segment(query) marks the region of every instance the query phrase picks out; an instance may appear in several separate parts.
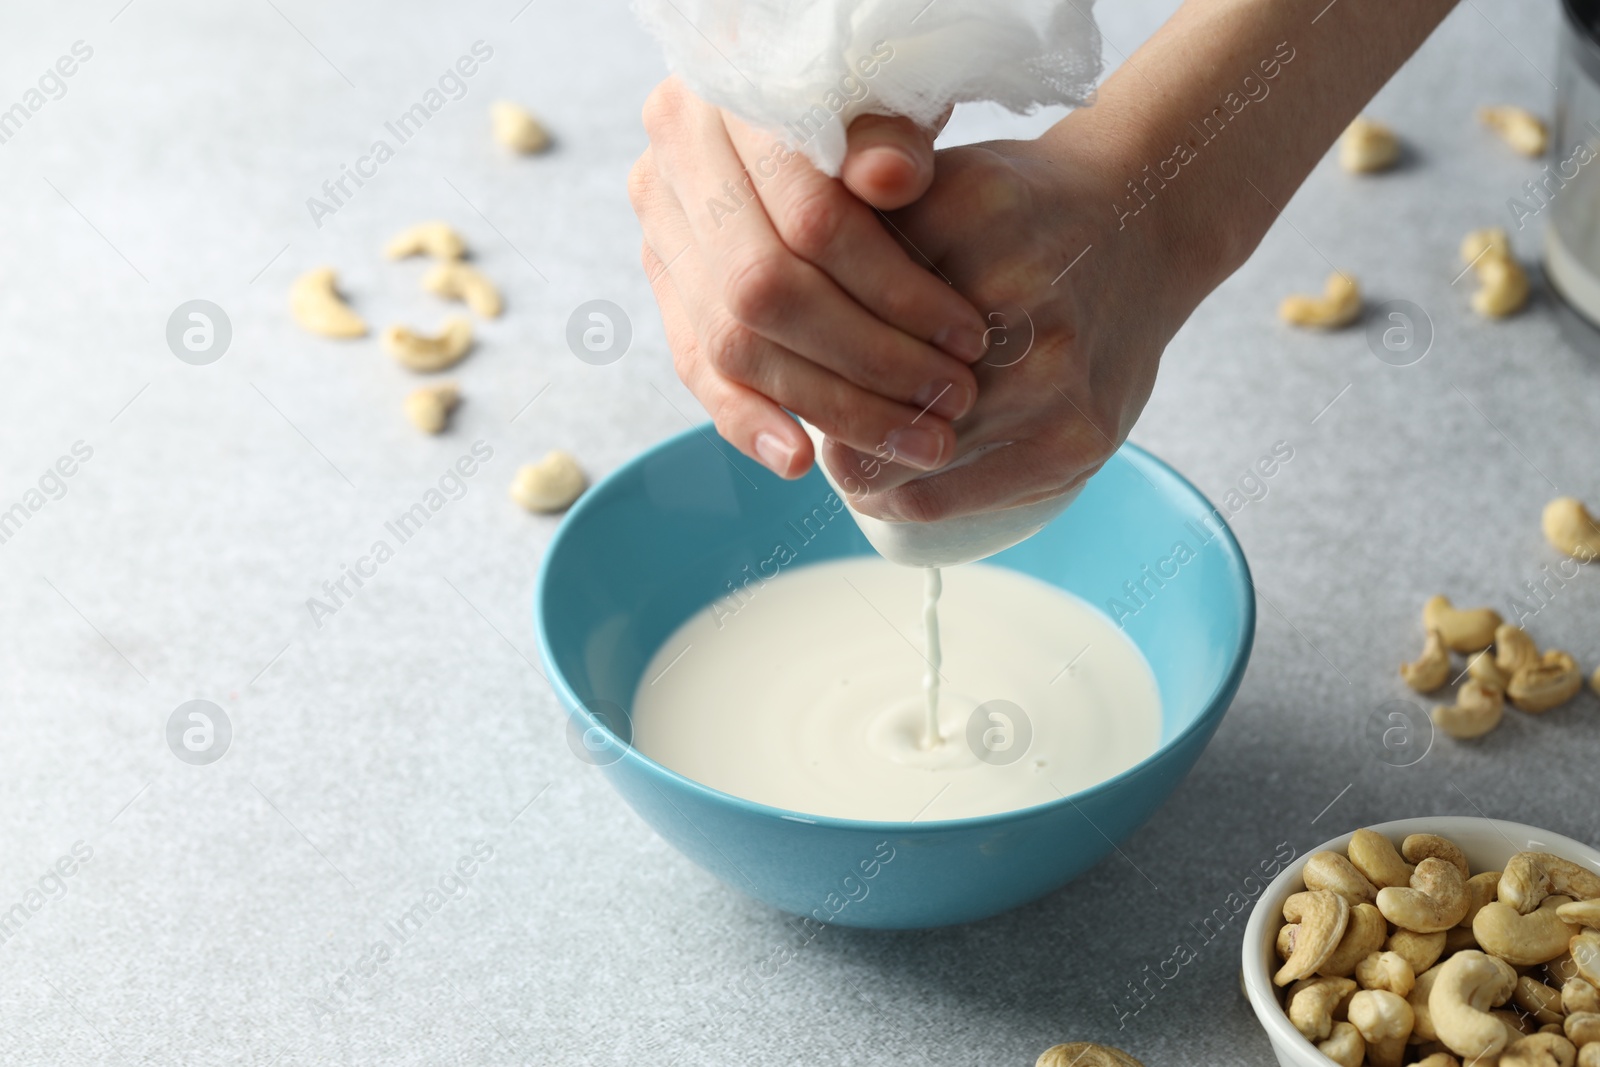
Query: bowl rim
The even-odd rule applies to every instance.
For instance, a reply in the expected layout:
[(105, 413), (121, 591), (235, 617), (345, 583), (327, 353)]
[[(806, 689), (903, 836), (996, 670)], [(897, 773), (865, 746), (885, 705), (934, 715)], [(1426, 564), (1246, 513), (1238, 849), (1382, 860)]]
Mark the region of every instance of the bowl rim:
[(1256, 627), (1255, 587), (1248, 562), (1221, 508), (1211, 502), (1192, 482), (1149, 450), (1126, 440), (1114, 455), (1136, 465), (1144, 464), (1169, 478), (1219, 520), (1219, 537), (1228, 566), (1242, 579), (1242, 623), (1238, 642), (1231, 651), (1231, 665), (1206, 699), (1204, 707), (1188, 725), (1139, 762), (1092, 786), (1032, 806), (979, 816), (937, 820), (867, 820), (817, 815), (752, 801), (696, 781), (641, 753), (635, 746), (616, 737), (606, 724), (594, 717), (569, 684), (552, 651), (546, 625), (546, 604), (552, 563), (589, 511), (602, 505), (607, 492), (656, 456), (710, 435), (727, 445), (709, 421), (681, 431), (647, 448), (596, 482), (567, 512), (547, 546), (538, 570), (532, 606), (538, 651), (548, 681), (569, 721), (576, 718), (588, 728), (603, 728), (623, 750), (619, 758), (601, 767), (607, 770), (625, 761), (635, 761), (644, 769), (711, 802), (730, 805), (746, 815), (884, 836), (980, 828), (1038, 816), (1070, 805), (1088, 820), (1077, 804), (1114, 788), (1146, 769), (1197, 732), (1214, 727), (1230, 705), (1250, 660)]
[[(1242, 974), (1246, 997), (1275, 1050), (1292, 1054), (1307, 1066), (1333, 1064), (1291, 1024), (1262, 961), (1268, 957), (1260, 950), (1269, 929), (1276, 938), (1275, 923), (1280, 923), (1282, 902), (1289, 894), (1284, 890), (1295, 883), (1303, 887), (1303, 869), (1311, 856), (1324, 850), (1344, 850), (1355, 833), (1355, 828), (1318, 845), (1295, 858), (1269, 883), (1255, 901), (1243, 935)], [(1586, 864), (1600, 873), (1600, 849), (1552, 831), (1522, 823), (1480, 816), (1437, 815), (1393, 820), (1364, 827), (1387, 836), (1393, 841), (1410, 834), (1428, 832), (1450, 837), (1464, 826), (1492, 828), (1518, 851), (1534, 849), (1549, 851)], [(1521, 847), (1512, 843), (1515, 837), (1527, 842)]]

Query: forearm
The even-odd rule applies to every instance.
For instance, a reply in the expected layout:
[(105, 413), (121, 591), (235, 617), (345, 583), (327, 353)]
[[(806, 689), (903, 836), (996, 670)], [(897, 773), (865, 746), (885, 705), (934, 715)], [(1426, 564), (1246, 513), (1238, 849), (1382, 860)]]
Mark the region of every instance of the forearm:
[(1339, 134), (1454, 6), (1455, 0), (1336, 0), (1324, 9), (1321, 0), (1190, 0), (1104, 83), (1094, 106), (1079, 110), (1048, 132), (1044, 139), (1091, 138), (1126, 172), (1116, 200), (1104, 207), (1111, 230), (1125, 237), (1128, 231), (1172, 257), (1197, 301), (1246, 260), (1283, 206)]

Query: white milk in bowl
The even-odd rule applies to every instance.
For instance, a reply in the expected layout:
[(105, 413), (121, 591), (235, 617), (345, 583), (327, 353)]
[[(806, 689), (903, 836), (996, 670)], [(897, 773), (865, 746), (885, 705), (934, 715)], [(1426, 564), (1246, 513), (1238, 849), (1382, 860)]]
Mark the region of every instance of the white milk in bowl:
[(1138, 650), (1108, 617), (1084, 601), (1037, 579), (984, 562), (929, 572), (866, 556), (791, 568), (703, 608), (672, 634), (653, 657), (640, 680), (632, 707), (633, 744), (639, 751), (684, 776), (738, 797), (806, 814), (876, 821), (928, 821), (989, 815), (1053, 801), (1112, 777), (1156, 752), (1162, 731), (1156, 678)]

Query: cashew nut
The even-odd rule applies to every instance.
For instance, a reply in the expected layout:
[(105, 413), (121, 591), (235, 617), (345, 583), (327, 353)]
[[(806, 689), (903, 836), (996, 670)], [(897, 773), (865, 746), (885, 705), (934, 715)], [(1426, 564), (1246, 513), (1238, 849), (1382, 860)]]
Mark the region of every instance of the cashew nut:
[(1036, 1061), (1035, 1067), (1143, 1067), (1142, 1063), (1121, 1050), (1107, 1046), (1082, 1042), (1054, 1045), (1041, 1054)]
[(1455, 1057), (1445, 1052), (1434, 1052), (1408, 1066), (1411, 1067), (1461, 1067), (1460, 1061)]
[(405, 326), (397, 325), (386, 328), (382, 336), (383, 346), (396, 360), (409, 369), (421, 373), (437, 372), (449, 368), (464, 359), (472, 346), (473, 332), (470, 321), (461, 316), (452, 316), (446, 320), (439, 335), (432, 337), (418, 333)]
[(1541, 156), (1545, 152), (1548, 136), (1545, 124), (1529, 110), (1513, 105), (1498, 105), (1479, 108), (1478, 113), (1479, 120), (1504, 139), (1508, 145), (1521, 154), (1531, 157)]
[(405, 398), (404, 407), (406, 414), (417, 428), (428, 434), (437, 434), (443, 431), (451, 414), (459, 402), (459, 390), (455, 383), (444, 383), (439, 385), (422, 387), (412, 392)]
[(1402, 928), (1423, 933), (1449, 930), (1460, 922), (1469, 904), (1464, 878), (1458, 869), (1447, 860), (1429, 856), (1418, 864), (1407, 888), (1390, 887), (1380, 890), (1377, 895), (1377, 906), (1387, 920)]
[(1572, 497), (1562, 497), (1551, 501), (1543, 510), (1541, 523), (1544, 534), (1551, 545), (1566, 554), (1586, 563), (1600, 555), (1600, 524), (1590, 513), (1582, 502)]
[(1430, 1019), (1438, 1039), (1458, 1055), (1468, 1059), (1498, 1055), (1507, 1045), (1509, 1036), (1503, 1023), (1488, 1012), (1490, 1008), (1504, 1003), (1515, 989), (1517, 974), (1509, 964), (1483, 953), (1469, 950), (1452, 957), (1443, 964), (1428, 996)]
[(490, 112), (492, 132), (496, 141), (522, 154), (542, 153), (552, 143), (548, 132), (533, 114), (519, 105), (501, 99), (490, 104)]
[(493, 284), (480, 272), (471, 266), (458, 260), (444, 260), (431, 267), (423, 277), (422, 284), (427, 291), (448, 299), (463, 300), (473, 312), (484, 318), (498, 318), (502, 310), (501, 296)]
[(1493, 651), (1487, 649), (1469, 656), (1466, 673), (1474, 680), (1486, 686), (1503, 692), (1510, 680), (1511, 675), (1503, 670), (1497, 665)]
[(1326, 976), (1347, 977), (1354, 973), (1358, 963), (1381, 949), (1388, 932), (1388, 923), (1374, 905), (1363, 902), (1352, 906), (1344, 935), (1335, 950), (1318, 970), (1319, 974)]
[(1579, 977), (1593, 985), (1600, 986), (1600, 932), (1587, 930), (1571, 938), (1568, 948)]
[(1537, 665), (1525, 666), (1515, 672), (1507, 688), (1507, 695), (1518, 709), (1533, 714), (1543, 713), (1569, 701), (1582, 688), (1583, 676), (1572, 656), (1562, 650), (1550, 649), (1545, 652)]
[(1469, 910), (1458, 926), (1470, 928), (1478, 912), (1487, 904), (1497, 899), (1498, 887), (1501, 871), (1485, 871), (1468, 878), (1467, 883), (1469, 898)]
[(1326, 850), (1314, 854), (1308, 858), (1302, 875), (1306, 888), (1313, 890), (1324, 889), (1338, 894), (1353, 906), (1363, 902), (1372, 903), (1376, 898), (1377, 890), (1353, 865), (1345, 856), (1335, 852)]
[(1423, 624), (1425, 629), (1439, 631), (1447, 647), (1456, 652), (1471, 653), (1487, 648), (1494, 640), (1496, 629), (1504, 622), (1498, 612), (1486, 607), (1471, 609), (1456, 609), (1447, 597), (1439, 595), (1428, 599), (1423, 610)]
[(1500, 1021), (1507, 1028), (1508, 1040), (1508, 1045), (1513, 1044), (1522, 1037), (1537, 1032), (1537, 1027), (1519, 1012), (1506, 1009), (1496, 1009), (1489, 1013)]
[(426, 255), (443, 260), (458, 260), (464, 257), (467, 251), (465, 242), (461, 236), (444, 222), (432, 221), (413, 226), (403, 231), (390, 240), (385, 248), (385, 254), (392, 259), (399, 259), (417, 255)]
[(1403, 997), (1408, 997), (1415, 985), (1415, 974), (1409, 962), (1399, 953), (1392, 951), (1372, 952), (1355, 967), (1354, 975), (1359, 986), (1364, 989), (1383, 989)]
[(1515, 854), (1507, 863), (1499, 884), (1499, 899), (1525, 914), (1533, 910), (1552, 892), (1579, 901), (1591, 900), (1600, 897), (1600, 875), (1572, 861), (1549, 853), (1527, 851)]
[(1600, 1043), (1591, 1043), (1581, 1047), (1578, 1051), (1575, 1067), (1600, 1067)]
[(1465, 682), (1458, 690), (1456, 705), (1437, 705), (1430, 716), (1436, 727), (1453, 738), (1464, 740), (1480, 737), (1496, 728), (1503, 719), (1504, 695), (1500, 689), (1480, 681)]
[(1349, 1020), (1360, 1032), (1367, 1045), (1367, 1055), (1374, 1067), (1401, 1067), (1405, 1046), (1414, 1027), (1414, 1014), (1408, 1002), (1394, 993), (1383, 990), (1360, 990), (1352, 997), (1349, 1007)]
[(1338, 977), (1320, 977), (1297, 982), (1288, 994), (1287, 1014), (1292, 1024), (1308, 1041), (1319, 1041), (1328, 1038), (1332, 1030), (1334, 1012), (1339, 1003), (1356, 991), (1356, 983), (1348, 978)]
[(1504, 229), (1493, 227), (1470, 232), (1462, 241), (1460, 252), (1464, 264), (1475, 269), (1480, 286), (1471, 299), (1475, 310), (1488, 317), (1504, 317), (1520, 309), (1526, 302), (1529, 290), (1527, 275), (1510, 251), (1509, 239)]
[[(518, 470), (510, 490), (511, 498), (530, 512), (559, 512), (570, 506), (587, 489), (587, 479), (574, 458), (566, 451), (556, 450), (550, 452), (538, 462), (524, 465)], [(1326, 959), (1325, 955), (1317, 960), (1318, 965)], [(1332, 940), (1336, 946), (1338, 938), (1337, 933)], [(1287, 903), (1284, 916), (1289, 917)]]
[(1563, 1033), (1575, 1045), (1580, 1046), (1600, 1041), (1600, 1013), (1590, 1012), (1576, 1012), (1566, 1016), (1563, 1022)]
[(1351, 173), (1369, 173), (1387, 170), (1397, 162), (1400, 156), (1400, 142), (1392, 129), (1385, 125), (1362, 117), (1358, 117), (1350, 123), (1340, 140), (1339, 158), (1342, 168)]
[(1443, 963), (1424, 971), (1417, 972), (1415, 984), (1407, 999), (1414, 1012), (1414, 1020), (1413, 1036), (1424, 1041), (1435, 1041), (1439, 1038), (1432, 1024), (1430, 1003), (1431, 991), (1443, 968)]
[(1420, 933), (1398, 928), (1391, 934), (1384, 947), (1385, 951), (1393, 951), (1400, 955), (1411, 965), (1414, 972), (1418, 977), (1435, 966), (1440, 959), (1444, 950), (1446, 936), (1444, 932)]
[(1499, 1067), (1574, 1067), (1576, 1059), (1576, 1047), (1562, 1035), (1540, 1033), (1524, 1037), (1509, 1045), (1501, 1056), (1498, 1062)]
[(349, 307), (338, 293), (336, 271), (330, 267), (321, 267), (303, 274), (292, 283), (290, 291), (290, 307), (292, 316), (297, 324), (314, 333), (335, 338), (352, 338), (366, 335), (368, 328), (362, 317)]
[(1514, 965), (1521, 966), (1545, 963), (1564, 952), (1579, 929), (1562, 921), (1556, 911), (1565, 898), (1553, 896), (1545, 899), (1538, 908), (1527, 914), (1520, 913), (1512, 905), (1498, 901), (1486, 905), (1475, 918), (1472, 929), (1482, 949)]
[(1275, 951), (1280, 959), (1285, 960), (1290, 958), (1293, 951), (1295, 935), (1298, 930), (1298, 924), (1284, 924), (1279, 930), (1275, 944)]
[(1525, 974), (1519, 976), (1513, 996), (1514, 1003), (1541, 1023), (1561, 1023), (1565, 1015), (1561, 1002), (1561, 992), (1530, 976)]
[(1360, 317), (1362, 304), (1359, 286), (1352, 277), (1342, 272), (1336, 272), (1327, 279), (1323, 294), (1319, 297), (1297, 294), (1286, 297), (1279, 304), (1279, 316), (1282, 321), (1297, 326), (1333, 329), (1348, 325)]
[(1569, 941), (1568, 949), (1544, 965), (1548, 983), (1555, 985), (1559, 984), (1564, 986), (1570, 982), (1581, 978), (1576, 962), (1571, 954), (1571, 945)]
[(1426, 833), (1408, 835), (1403, 841), (1401, 847), (1401, 854), (1410, 862), (1420, 864), (1422, 860), (1432, 857), (1444, 860), (1455, 866), (1465, 880), (1471, 877), (1470, 866), (1462, 850), (1453, 842), (1441, 836)]
[(1557, 911), (1563, 921), (1592, 929), (1600, 929), (1600, 898), (1570, 902), (1562, 905)]
[(1347, 855), (1352, 865), (1370, 882), (1378, 888), (1408, 885), (1415, 866), (1404, 861), (1392, 842), (1387, 837), (1372, 830), (1363, 828), (1355, 831), (1346, 849)]
[(1539, 650), (1530, 636), (1520, 627), (1505, 623), (1495, 630), (1495, 665), (1507, 678), (1507, 682), (1519, 670), (1525, 667), (1538, 665), (1540, 658)]
[(1449, 653), (1438, 630), (1429, 630), (1424, 648), (1417, 661), (1401, 664), (1399, 673), (1407, 685), (1417, 692), (1428, 693), (1440, 688), (1449, 680), (1451, 673), (1451, 663)]
[(1365, 1042), (1358, 1029), (1350, 1022), (1340, 1022), (1333, 1024), (1329, 1037), (1316, 1043), (1317, 1049), (1327, 1058), (1341, 1067), (1362, 1067), (1366, 1057), (1367, 1048)]
[(1566, 1014), (1589, 1013), (1600, 1013), (1600, 991), (1595, 985), (1580, 977), (1573, 977), (1564, 983), (1561, 990), (1561, 1001), (1562, 1009)]

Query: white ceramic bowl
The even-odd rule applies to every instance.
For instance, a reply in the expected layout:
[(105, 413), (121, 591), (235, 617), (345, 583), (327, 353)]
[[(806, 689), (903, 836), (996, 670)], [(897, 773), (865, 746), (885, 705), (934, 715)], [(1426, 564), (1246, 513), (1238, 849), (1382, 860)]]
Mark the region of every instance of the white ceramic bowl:
[[(1304, 889), (1302, 871), (1309, 855), (1329, 849), (1343, 853), (1352, 835), (1346, 834), (1323, 843), (1293, 862), (1271, 882), (1254, 906), (1244, 933), (1242, 956), (1244, 988), (1251, 1005), (1268, 1036), (1281, 1067), (1328, 1067), (1332, 1063), (1294, 1029), (1281, 1005), (1271, 978), (1281, 964), (1275, 953), (1276, 936), (1282, 923), (1282, 905), (1289, 895)], [(1518, 851), (1546, 851), (1580, 863), (1600, 874), (1600, 851), (1566, 837), (1522, 824), (1484, 818), (1444, 816), (1393, 821), (1369, 827), (1399, 844), (1410, 833), (1433, 833), (1447, 838), (1463, 848), (1473, 872), (1502, 869), (1511, 856)]]

